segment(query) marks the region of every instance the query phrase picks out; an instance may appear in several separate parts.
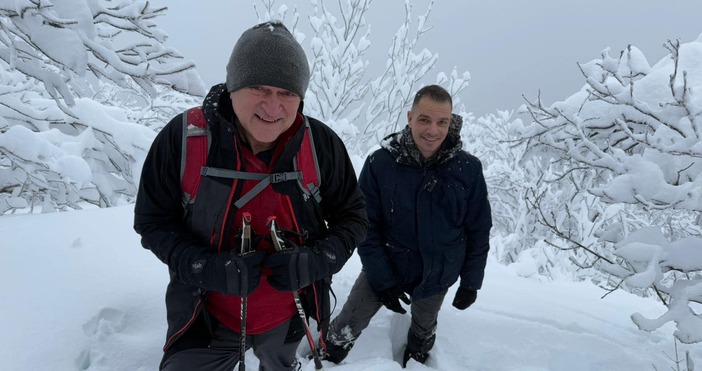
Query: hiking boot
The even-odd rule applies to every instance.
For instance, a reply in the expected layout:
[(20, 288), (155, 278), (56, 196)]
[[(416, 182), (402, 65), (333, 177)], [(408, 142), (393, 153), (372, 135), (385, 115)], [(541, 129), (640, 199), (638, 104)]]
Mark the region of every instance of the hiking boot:
[(406, 368), (407, 362), (412, 359), (424, 365), (429, 355), (429, 351), (433, 348), (436, 338), (435, 333), (425, 339), (420, 339), (410, 330), (408, 333), (408, 342), (404, 351), (402, 367)]
[(319, 347), (322, 351), (322, 359), (338, 364), (345, 359), (352, 348), (354, 344), (353, 342), (345, 343), (347, 344), (337, 345), (331, 342), (327, 342), (325, 348)]
[(405, 368), (409, 360), (412, 359), (422, 364), (425, 364), (429, 356), (429, 353), (415, 352), (410, 351), (409, 349), (405, 349), (403, 357), (403, 360), (402, 367)]

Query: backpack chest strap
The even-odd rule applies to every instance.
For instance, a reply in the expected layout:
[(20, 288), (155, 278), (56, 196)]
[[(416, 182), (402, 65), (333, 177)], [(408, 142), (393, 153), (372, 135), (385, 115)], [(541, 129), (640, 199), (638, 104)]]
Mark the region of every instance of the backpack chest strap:
[(288, 172), (268, 174), (259, 173), (243, 172), (234, 170), (217, 168), (203, 166), (200, 172), (202, 176), (208, 176), (232, 179), (253, 180), (260, 180), (260, 182), (233, 204), (239, 209), (269, 185), (273, 183), (278, 183), (286, 181), (297, 181), (303, 178), (302, 172)]

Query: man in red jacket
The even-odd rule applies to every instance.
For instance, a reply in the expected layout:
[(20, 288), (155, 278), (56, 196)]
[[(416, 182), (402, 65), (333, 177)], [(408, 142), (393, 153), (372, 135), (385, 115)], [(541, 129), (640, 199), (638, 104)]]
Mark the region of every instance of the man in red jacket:
[[(197, 113), (207, 121), (209, 149), (205, 168), (217, 171), (204, 171), (196, 195), (186, 195), (181, 188), (181, 176), (185, 161), (183, 138), (190, 125), (179, 115), (172, 119), (157, 136), (145, 161), (136, 202), (134, 228), (141, 235), (143, 247), (152, 251), (169, 269), (171, 279), (166, 294), (168, 331), (161, 370), (232, 370), (249, 347), (260, 361), (260, 370), (300, 370), (295, 351), (305, 333), (292, 293), (299, 293), (311, 316), (323, 323), (329, 319), (328, 293), (331, 275), (339, 271), (365, 236), (367, 227), (365, 206), (350, 159), (340, 138), (326, 125), (302, 114), (303, 101), (310, 77), (308, 62), (302, 47), (281, 22), (265, 22), (245, 31), (235, 45), (226, 69), (226, 83), (213, 86)], [(300, 190), (296, 157), (310, 147), (302, 144), (304, 140), (312, 140), (314, 153), (305, 153), (318, 161), (318, 198)], [(268, 221), (273, 216), (283, 232), (288, 250), (276, 253), (271, 242)], [(254, 252), (240, 255), (244, 216), (250, 216), (251, 242)], [(245, 341), (241, 336), (243, 325), (246, 330)]]

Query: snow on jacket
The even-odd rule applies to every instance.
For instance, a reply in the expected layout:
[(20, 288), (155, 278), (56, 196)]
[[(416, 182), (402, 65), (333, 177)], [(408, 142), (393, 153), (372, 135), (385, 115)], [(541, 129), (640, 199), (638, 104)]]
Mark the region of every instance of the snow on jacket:
[[(163, 262), (168, 265), (171, 277), (166, 293), (168, 329), (165, 350), (184, 333), (203, 308), (206, 291), (185, 283), (176, 275), (179, 258), (196, 249), (215, 249), (216, 242), (211, 241), (212, 231), (236, 230), (234, 218), (223, 218), (228, 206), (227, 201), (232, 185), (232, 180), (220, 180), (207, 197), (211, 200), (219, 198), (223, 202), (210, 202), (205, 205), (197, 199), (193, 208), (184, 209), (180, 184), (182, 133), (182, 117), (180, 113), (170, 121), (157, 136), (145, 161), (135, 207), (134, 229), (140, 234), (143, 247), (150, 250)], [(289, 198), (300, 228), (307, 237), (308, 243), (322, 240), (334, 249), (338, 262), (331, 273), (338, 272), (351, 255), (354, 249), (365, 237), (367, 226), (365, 203), (357, 185), (356, 176), (343, 143), (331, 129), (316, 119), (309, 118), (321, 175), (320, 188), (322, 200), (318, 205), (312, 197), (305, 198), (295, 181), (272, 184), (273, 190)], [(211, 147), (207, 160), (207, 166), (235, 170), (241, 161), (241, 140), (234, 124), (234, 113), (224, 83), (213, 87), (203, 102), (203, 110), (211, 132)], [(289, 172), (294, 170), (293, 157), (299, 150), (303, 137), (302, 126), (284, 146), (275, 164), (274, 172)], [(322, 302), (308, 313), (326, 323), (329, 316), (329, 279), (316, 282), (314, 293), (320, 295)], [(235, 195), (231, 201), (235, 201), (243, 195)], [(203, 191), (201, 184), (198, 199)]]
[(366, 199), (369, 224), (367, 239), (357, 249), (372, 288), (377, 292), (398, 285), (416, 299), (432, 296), (450, 287), (460, 278), (460, 286), (472, 290), (481, 289), (489, 246), (489, 232), (492, 225), (491, 213), (481, 162), (474, 156), (461, 149), (460, 130), (463, 121), (459, 115), (453, 115), (448, 135), (439, 152), (426, 163), (420, 159), (416, 145), (408, 146), (402, 136), (412, 136), (409, 127), (389, 136), (382, 142), (382, 148), (371, 154), (366, 160), (359, 179), (361, 189)]

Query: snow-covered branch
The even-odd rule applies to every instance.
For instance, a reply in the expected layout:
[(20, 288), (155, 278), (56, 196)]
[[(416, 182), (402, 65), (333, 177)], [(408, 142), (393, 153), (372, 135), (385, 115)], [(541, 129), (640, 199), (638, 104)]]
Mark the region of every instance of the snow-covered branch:
[[(616, 277), (614, 282), (602, 281), (604, 287), (621, 288), (640, 293), (654, 292), (668, 307), (668, 312), (658, 320), (648, 321), (638, 314), (632, 317), (640, 328), (650, 330), (672, 320), (678, 324), (677, 338), (685, 343), (702, 341), (702, 314), (696, 312), (689, 303), (702, 303), (702, 297), (697, 291), (702, 274), (702, 248), (702, 224), (698, 222), (702, 207), (702, 141), (699, 118), (702, 113), (702, 98), (694, 94), (702, 84), (702, 39), (691, 43), (668, 42), (669, 55), (651, 68), (641, 51), (630, 45), (616, 57), (611, 57), (607, 48), (601, 58), (579, 66), (586, 82), (581, 91), (561, 102), (545, 107), (540, 99), (527, 105), (532, 122), (520, 128), (521, 142), (527, 147), (523, 161), (535, 160), (545, 164), (537, 178), (545, 181), (534, 188), (530, 204), (537, 213), (540, 224), (549, 229), (554, 237), (569, 246), (595, 257), (600, 263), (591, 266), (601, 274)], [(593, 197), (596, 202), (582, 202)]]
[[(167, 37), (151, 20), (164, 12), (165, 8), (153, 9), (148, 1), (127, 2), (104, 0), (81, 3), (60, 1), (22, 1), (0, 0), (0, 86), (0, 182), (0, 214), (17, 210), (30, 211), (37, 207), (45, 211), (81, 208), (81, 204), (108, 206), (129, 202), (136, 192), (134, 165), (144, 156), (154, 132), (140, 125), (144, 120), (153, 121), (156, 114), (160, 123), (150, 125), (157, 129), (171, 117), (171, 112), (163, 109), (152, 110), (153, 105), (161, 105), (164, 98), (158, 95), (169, 96), (173, 107), (184, 107), (192, 103), (192, 97), (204, 95), (204, 86), (195, 72), (193, 63), (185, 60), (174, 50), (161, 44)], [(44, 149), (19, 155), (25, 147)], [(171, 91), (181, 95), (179, 101), (173, 101)]]

